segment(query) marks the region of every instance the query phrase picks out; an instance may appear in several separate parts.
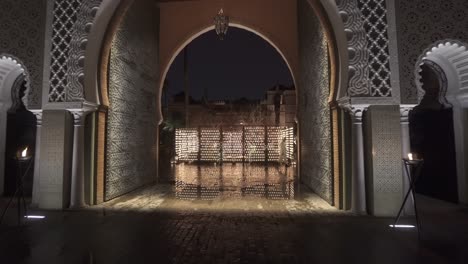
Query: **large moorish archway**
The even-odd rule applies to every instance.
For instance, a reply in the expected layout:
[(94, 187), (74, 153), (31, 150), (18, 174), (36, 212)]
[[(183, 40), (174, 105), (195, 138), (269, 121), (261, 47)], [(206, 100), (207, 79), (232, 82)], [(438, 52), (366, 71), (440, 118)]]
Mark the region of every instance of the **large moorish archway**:
[[(339, 193), (342, 188), (339, 180), (340, 176), (339, 161), (339, 151), (340, 147), (332, 144), (338, 144), (338, 131), (334, 134), (336, 140), (332, 140), (332, 125), (335, 130), (340, 130), (337, 124), (338, 114), (331, 114), (329, 107), (330, 103), (336, 106), (336, 97), (339, 92), (339, 84), (343, 74), (338, 75), (338, 63), (329, 63), (329, 58), (333, 61), (337, 59), (334, 41), (327, 40), (331, 31), (320, 27), (320, 21), (324, 16), (311, 20), (306, 18), (315, 16), (314, 11), (305, 1), (300, 9), (303, 14), (295, 14), (294, 19), (302, 15), (305, 24), (316, 24), (319, 28), (314, 28), (317, 32), (307, 32), (308, 28), (301, 29), (304, 35), (322, 34), (320, 38), (304, 39), (305, 44), (311, 46), (303, 47), (303, 51), (310, 48), (315, 54), (306, 59), (319, 55), (324, 58), (315, 60), (319, 63), (315, 66), (309, 64), (305, 67), (312, 67), (315, 77), (310, 75), (310, 69), (304, 69), (302, 84), (298, 85), (306, 97), (317, 98), (316, 109), (300, 109), (299, 120), (299, 126), (301, 132), (301, 123), (309, 125), (302, 126), (307, 139), (300, 145), (304, 147), (302, 156), (315, 153), (318, 158), (304, 163), (304, 173), (309, 179), (307, 180), (310, 186), (331, 204), (339, 204), (341, 199)], [(107, 122), (107, 108), (109, 104), (107, 81), (109, 77), (106, 73), (114, 71), (108, 62), (111, 58), (112, 42), (127, 11), (131, 7), (131, 2), (124, 2), (117, 10), (106, 35), (101, 58), (100, 85), (100, 101), (103, 106), (100, 113), (97, 127), (101, 130), (98, 135), (105, 135), (102, 130)], [(262, 33), (261, 28), (254, 29), (238, 23), (232, 25), (252, 31), (264, 38), (282, 54), (296, 79), (299, 74), (298, 66), (299, 62), (291, 52), (285, 53), (269, 38), (265, 37), (266, 33)], [(169, 59), (163, 57), (160, 61), (161, 72), (159, 76), (163, 76), (167, 71), (168, 64), (186, 43), (198, 35), (213, 28), (206, 24), (202, 29), (178, 38), (179, 43), (171, 49), (175, 51)], [(98, 155), (96, 167), (98, 172), (97, 181), (101, 183), (97, 188), (109, 191), (109, 187), (105, 188), (104, 179), (105, 173), (110, 171), (109, 160), (104, 162), (103, 157)], [(320, 113), (320, 117), (313, 118), (317, 124), (322, 124), (322, 128), (318, 130), (313, 122), (300, 122), (310, 118), (305, 112), (315, 112)], [(110, 138), (97, 138), (98, 153), (103, 153), (104, 145)], [(158, 105), (160, 101), (162, 77), (159, 78), (160, 86), (158, 93)], [(310, 103), (304, 102), (299, 102), (299, 107), (310, 107)], [(321, 92), (307, 90), (313, 87), (325, 89)], [(98, 201), (107, 200), (116, 196), (109, 196), (105, 198), (97, 198)], [(164, 43), (162, 34), (159, 41)], [(317, 142), (318, 138), (327, 139)], [(121, 194), (131, 190), (131, 188), (120, 193)], [(162, 117), (159, 112), (159, 123)], [(113, 148), (107, 144), (107, 149)], [(115, 173), (121, 174), (122, 170)], [(311, 61), (305, 61), (306, 65)]]
[[(63, 40), (71, 46), (65, 53), (70, 57), (64, 62), (56, 55), (52, 55), (52, 64), (62, 68), (52, 68), (50, 93), (66, 93), (66, 97), (49, 97), (50, 106), (62, 108), (61, 102), (67, 102), (63, 107), (74, 115), (75, 129), (79, 130), (85, 116), (95, 109), (95, 104), (100, 105), (99, 110), (92, 115), (96, 137), (89, 137), (91, 146), (97, 146), (88, 154), (93, 163), (85, 169), (91, 169), (91, 178), (88, 177), (89, 173), (80, 167), (83, 157), (80, 145), (75, 146), (76, 153), (72, 167), (72, 177), (76, 183), (71, 183), (73, 200), (80, 200), (84, 193), (81, 186), (82, 182), (95, 183), (86, 194), (92, 196), (86, 199), (91, 204), (102, 202), (99, 198), (93, 202), (93, 194), (103, 189), (98, 180), (105, 172), (99, 166), (103, 167), (104, 133), (97, 133), (104, 130), (106, 124), (101, 117), (105, 116), (108, 103), (101, 88), (105, 86), (101, 73), (106, 73), (106, 66), (102, 64), (109, 52), (112, 34), (120, 24), (126, 11), (133, 1), (129, 0), (118, 1), (110, 0), (86, 0), (81, 5), (71, 6), (67, 3), (55, 2), (54, 13), (57, 17), (53, 22), (53, 28), (66, 28), (70, 31), (54, 31), (53, 49), (63, 50)], [(334, 194), (340, 193), (341, 197), (328, 198), (329, 202), (346, 209), (351, 208), (351, 201), (356, 212), (365, 213), (364, 171), (362, 171), (363, 155), (359, 148), (351, 154), (357, 155), (353, 162), (357, 164), (353, 172), (353, 191), (351, 192), (351, 180), (345, 180), (342, 176), (351, 177), (350, 163), (351, 147), (343, 142), (351, 139), (339, 127), (347, 123), (343, 110), (339, 109), (337, 102), (351, 112), (359, 124), (363, 110), (367, 109), (368, 101), (350, 100), (350, 97), (359, 97), (370, 93), (366, 68), (370, 57), (366, 48), (367, 40), (363, 25), (364, 21), (359, 10), (368, 7), (362, 6), (355, 0), (345, 0), (336, 2), (331, 0), (304, 0), (299, 2), (303, 7), (307, 7), (310, 16), (314, 18), (328, 41), (327, 51), (331, 62), (327, 88), (332, 87), (327, 93), (327, 106), (331, 105), (330, 114), (325, 111), (322, 116), (331, 116), (329, 120), (333, 129), (333, 144), (327, 144), (333, 148), (332, 165), (326, 169), (334, 174), (333, 182), (343, 182), (332, 186)], [(74, 21), (65, 25), (59, 18), (63, 16), (63, 8), (75, 14), (66, 21)], [(60, 80), (60, 76), (56, 75), (57, 70), (67, 72), (67, 81)], [(57, 82), (63, 81), (66, 89), (58, 91), (53, 84)], [(77, 133), (75, 140), (81, 142), (86, 139)], [(320, 168), (331, 162), (321, 162), (316, 167)], [(365, 105), (355, 105), (362, 101)], [(163, 2), (180, 2), (176, 0)], [(187, 3), (192, 1), (180, 1)]]

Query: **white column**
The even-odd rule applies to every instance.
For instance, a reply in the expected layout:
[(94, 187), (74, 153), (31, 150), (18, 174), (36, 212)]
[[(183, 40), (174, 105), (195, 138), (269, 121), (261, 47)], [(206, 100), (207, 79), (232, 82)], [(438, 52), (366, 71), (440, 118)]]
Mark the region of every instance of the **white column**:
[(6, 143), (7, 121), (7, 109), (3, 106), (1, 102), (0, 103), (0, 196), (3, 195), (4, 191), (5, 173), (4, 175), (5, 167), (5, 159)]
[(352, 191), (351, 212), (358, 214), (363, 215), (367, 214), (366, 200), (365, 177), (364, 149), (363, 126), (362, 119), (363, 113), (367, 110), (368, 106), (351, 106), (350, 111), (352, 119)]
[[(400, 105), (400, 117), (401, 133), (402, 155), (403, 158), (407, 158), (409, 153), (411, 152), (410, 138), (409, 123), (409, 115), (410, 111), (414, 108), (414, 105)], [(410, 186), (410, 184), (406, 170), (404, 165), (402, 162), (403, 191), (403, 196), (406, 194)], [(414, 201), (412, 195), (410, 195), (404, 209), (405, 214), (410, 215), (414, 215), (414, 209), (413, 205)]]
[(84, 191), (85, 186), (84, 181), (84, 132), (85, 118), (88, 113), (95, 109), (72, 109), (67, 111), (73, 114), (74, 122), (73, 147), (72, 174), (71, 185), (70, 208), (81, 208), (86, 206), (85, 202)]
[(40, 181), (40, 151), (41, 139), (42, 117), (42, 110), (31, 110), (31, 112), (35, 115), (36, 119), (36, 140), (35, 145), (34, 166), (33, 183), (32, 202), (32, 206), (36, 207), (37, 206), (39, 205), (40, 185), (39, 187)]
[(468, 108), (463, 108), (463, 106), (457, 103), (453, 105), (453, 120), (454, 128), (455, 144), (456, 160), (458, 184), (458, 193), (459, 203), (466, 205), (468, 205), (468, 112)]

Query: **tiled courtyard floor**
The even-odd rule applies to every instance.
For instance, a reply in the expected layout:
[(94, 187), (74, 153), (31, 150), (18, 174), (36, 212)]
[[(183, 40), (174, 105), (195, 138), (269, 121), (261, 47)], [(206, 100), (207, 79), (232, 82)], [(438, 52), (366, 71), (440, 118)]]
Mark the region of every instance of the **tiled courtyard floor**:
[(396, 231), (388, 227), (392, 219), (352, 215), (334, 210), (312, 194), (304, 194), (304, 199), (279, 201), (256, 199), (221, 201), (176, 200), (166, 186), (158, 186), (143, 189), (100, 207), (93, 207), (78, 211), (34, 211), (47, 217), (42, 220), (30, 220), (22, 227), (15, 227), (15, 212), (10, 212), (0, 231), (0, 263), (202, 263), (468, 263), (468, 209), (418, 196), (423, 226), (422, 241), (418, 242), (416, 230)]
[[(253, 212), (272, 212), (296, 214), (324, 214), (342, 215), (347, 212), (338, 210), (330, 205), (304, 186), (296, 187), (296, 200), (293, 196), (291, 199), (274, 197), (264, 198), (270, 186), (262, 186), (261, 191), (257, 189), (256, 196), (234, 197), (230, 191), (224, 191), (210, 198), (201, 194), (201, 198), (194, 198), (190, 195), (183, 196), (177, 192), (177, 186), (165, 184), (148, 187), (138, 190), (122, 197), (92, 208), (93, 209), (103, 209), (109, 211), (134, 211), (139, 212), (166, 211), (178, 211), (182, 210), (208, 212), (239, 212), (244, 213)], [(190, 193), (197, 193), (197, 188), (188, 188)]]

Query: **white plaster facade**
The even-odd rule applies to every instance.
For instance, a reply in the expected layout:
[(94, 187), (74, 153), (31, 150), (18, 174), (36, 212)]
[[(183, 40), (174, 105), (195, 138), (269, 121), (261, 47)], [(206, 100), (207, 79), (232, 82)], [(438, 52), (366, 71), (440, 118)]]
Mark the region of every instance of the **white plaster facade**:
[[(410, 151), (407, 115), (416, 104), (403, 104), (400, 95), (400, 44), (398, 40), (398, 0), (372, 0), (380, 10), (373, 9), (360, 0), (308, 0), (327, 38), (331, 63), (329, 104), (340, 113), (341, 118), (333, 121), (340, 124), (340, 134), (352, 134), (352, 155), (342, 154), (341, 162), (331, 167), (339, 166), (342, 178), (350, 180), (352, 186), (342, 183), (343, 194), (341, 209), (350, 209), (359, 214), (390, 215), (394, 214), (408, 185), (400, 159)], [(33, 88), (42, 90), (42, 104), (35, 112), (38, 119), (37, 146), (33, 198), (33, 203), (43, 208), (78, 208), (86, 205), (85, 189), (85, 182), (95, 171), (85, 171), (85, 157), (91, 153), (84, 153), (85, 131), (83, 119), (87, 114), (98, 116), (102, 109), (109, 106), (102, 62), (107, 58), (114, 32), (118, 28), (123, 16), (133, 1), (107, 0), (82, 0), (77, 8), (70, 7), (73, 0), (61, 1), (48, 1), (46, 10), (44, 50), (43, 86)], [(458, 182), (461, 203), (468, 203), (467, 151), (468, 99), (467, 60), (466, 45), (460, 42), (447, 41), (434, 43), (428, 51), (421, 50), (422, 58), (432, 61), (440, 66), (446, 75), (449, 89), (446, 96), (454, 110), (454, 130), (456, 135)], [(291, 28), (271, 30), (277, 28), (270, 18), (261, 19), (261, 6), (275, 1), (258, 0), (253, 4), (256, 8), (249, 9), (249, 3), (236, 8), (235, 1), (227, 1), (236, 12), (235, 26), (247, 28), (268, 39), (283, 55), (294, 74), (298, 75), (300, 52), (293, 48), (298, 45), (297, 32), (282, 36)], [(385, 46), (380, 48), (381, 55), (389, 61), (380, 65), (383, 72), (388, 90), (378, 82), (378, 72), (373, 74), (370, 69), (376, 62), (370, 48), (377, 40), (372, 39), (369, 30), (376, 26), (361, 12), (367, 8), (371, 12), (385, 11), (378, 23), (385, 28), (385, 32), (380, 32)], [(164, 55), (160, 62), (162, 76), (170, 61), (187, 41), (207, 30), (206, 17), (201, 17), (198, 30), (184, 29), (180, 36), (161, 40)], [(0, 67), (7, 66), (10, 72), (1, 79), (0, 91), (3, 113), (7, 110), (11, 95), (10, 91), (15, 78), (24, 71), (20, 65), (1, 60)], [(391, 146), (392, 153), (385, 153), (391, 161), (383, 165), (380, 157), (373, 157), (364, 147), (365, 142), (375, 148)], [(61, 45), (54, 42), (58, 38), (71, 40), (65, 43), (71, 47), (62, 63), (53, 51)], [(71, 26), (67, 28), (58, 20), (59, 10), (70, 13)], [(258, 12), (251, 15), (260, 17), (250, 21), (241, 18), (248, 10)], [(186, 2), (153, 5), (163, 11), (165, 5), (174, 8)], [(207, 0), (197, 4), (212, 10), (215, 1)], [(351, 115), (352, 125), (348, 127), (343, 126), (347, 110)], [(383, 188), (374, 188), (369, 196), (369, 182), (383, 184)], [(160, 40), (174, 24), (169, 21), (161, 32)], [(336, 140), (342, 150), (351, 142), (341, 139)], [(288, 25), (292, 23), (297, 10), (291, 9)], [(56, 85), (57, 71), (63, 71), (64, 75)], [(59, 36), (58, 29), (64, 26), (67, 36)], [(96, 163), (103, 153), (94, 149)], [(372, 173), (366, 173), (366, 165), (372, 164)], [(370, 128), (371, 137), (365, 138), (365, 129)], [(0, 152), (3, 148), (4, 132), (0, 138)], [(379, 123), (379, 118), (387, 118), (389, 122)], [(365, 111), (369, 112), (370, 120), (366, 119)], [(197, 13), (190, 16), (197, 21)], [(394, 128), (400, 121), (400, 130)], [(3, 188), (0, 176), (0, 193)], [(282, 4), (287, 5), (288, 0), (282, 0)], [(186, 5), (198, 5), (189, 1)], [(411, 215), (411, 207), (405, 211)], [(160, 112), (160, 101), (156, 103)], [(310, 162), (301, 158), (300, 162)], [(229, 15), (229, 8), (224, 11)], [(99, 139), (99, 132), (94, 136)], [(346, 173), (349, 166), (351, 173)], [(351, 206), (346, 206), (349, 199)], [(387, 193), (389, 187), (392, 195)], [(0, 127), (4, 130), (3, 122)]]

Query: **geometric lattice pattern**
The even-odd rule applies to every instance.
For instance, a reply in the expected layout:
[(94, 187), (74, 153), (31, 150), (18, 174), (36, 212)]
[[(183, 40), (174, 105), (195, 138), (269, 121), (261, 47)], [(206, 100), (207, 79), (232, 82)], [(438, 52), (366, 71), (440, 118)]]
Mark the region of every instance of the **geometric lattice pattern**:
[(135, 1), (128, 11), (113, 40), (111, 51), (109, 73), (109, 107), (107, 125), (105, 195), (105, 200), (112, 199), (151, 182), (155, 180), (156, 172), (158, 112), (156, 106), (157, 96), (156, 87), (158, 75), (158, 39), (157, 27), (158, 19), (152, 9), (145, 5), (145, 1)]
[(294, 138), (293, 129), (288, 127), (237, 126), (233, 127), (207, 128), (182, 128), (176, 129), (175, 136), (175, 143), (176, 160), (186, 162), (191, 162), (195, 161), (204, 162), (286, 162), (288, 158), (292, 160), (294, 148)]
[(376, 97), (392, 97), (391, 80), (389, 46), (389, 42), (387, 32), (388, 27), (386, 13), (387, 15), (385, 0), (359, 0), (359, 6), (365, 23), (364, 27), (367, 35), (369, 55), (369, 76), (371, 84), (371, 96)]
[(371, 132), (373, 160), (372, 163), (373, 167), (372, 169), (373, 176), (372, 187), (374, 192), (379, 193), (401, 193), (402, 189), (402, 178), (400, 177), (402, 168), (401, 155), (401, 148), (399, 142), (401, 142), (399, 118), (400, 119), (398, 106), (386, 107), (376, 106), (378, 107), (372, 108)]
[(72, 32), (78, 16), (79, 8), (82, 3), (82, 0), (64, 0), (60, 1), (55, 1), (54, 8), (54, 15), (52, 27), (53, 32), (52, 33), (51, 68), (50, 79), (51, 80), (49, 94), (49, 102), (62, 102), (66, 101), (67, 73), (67, 64), (69, 57), (70, 44), (72, 39)]
[(304, 0), (299, 2), (298, 10), (299, 22), (299, 51), (302, 55), (300, 59), (300, 73), (299, 86), (298, 105), (300, 137), (300, 147), (301, 161), (300, 165), (301, 181), (311, 188), (314, 192), (330, 203), (333, 203), (332, 156), (331, 125), (330, 110), (328, 100), (330, 89), (329, 74), (328, 45), (326, 37), (320, 24), (309, 4)]

